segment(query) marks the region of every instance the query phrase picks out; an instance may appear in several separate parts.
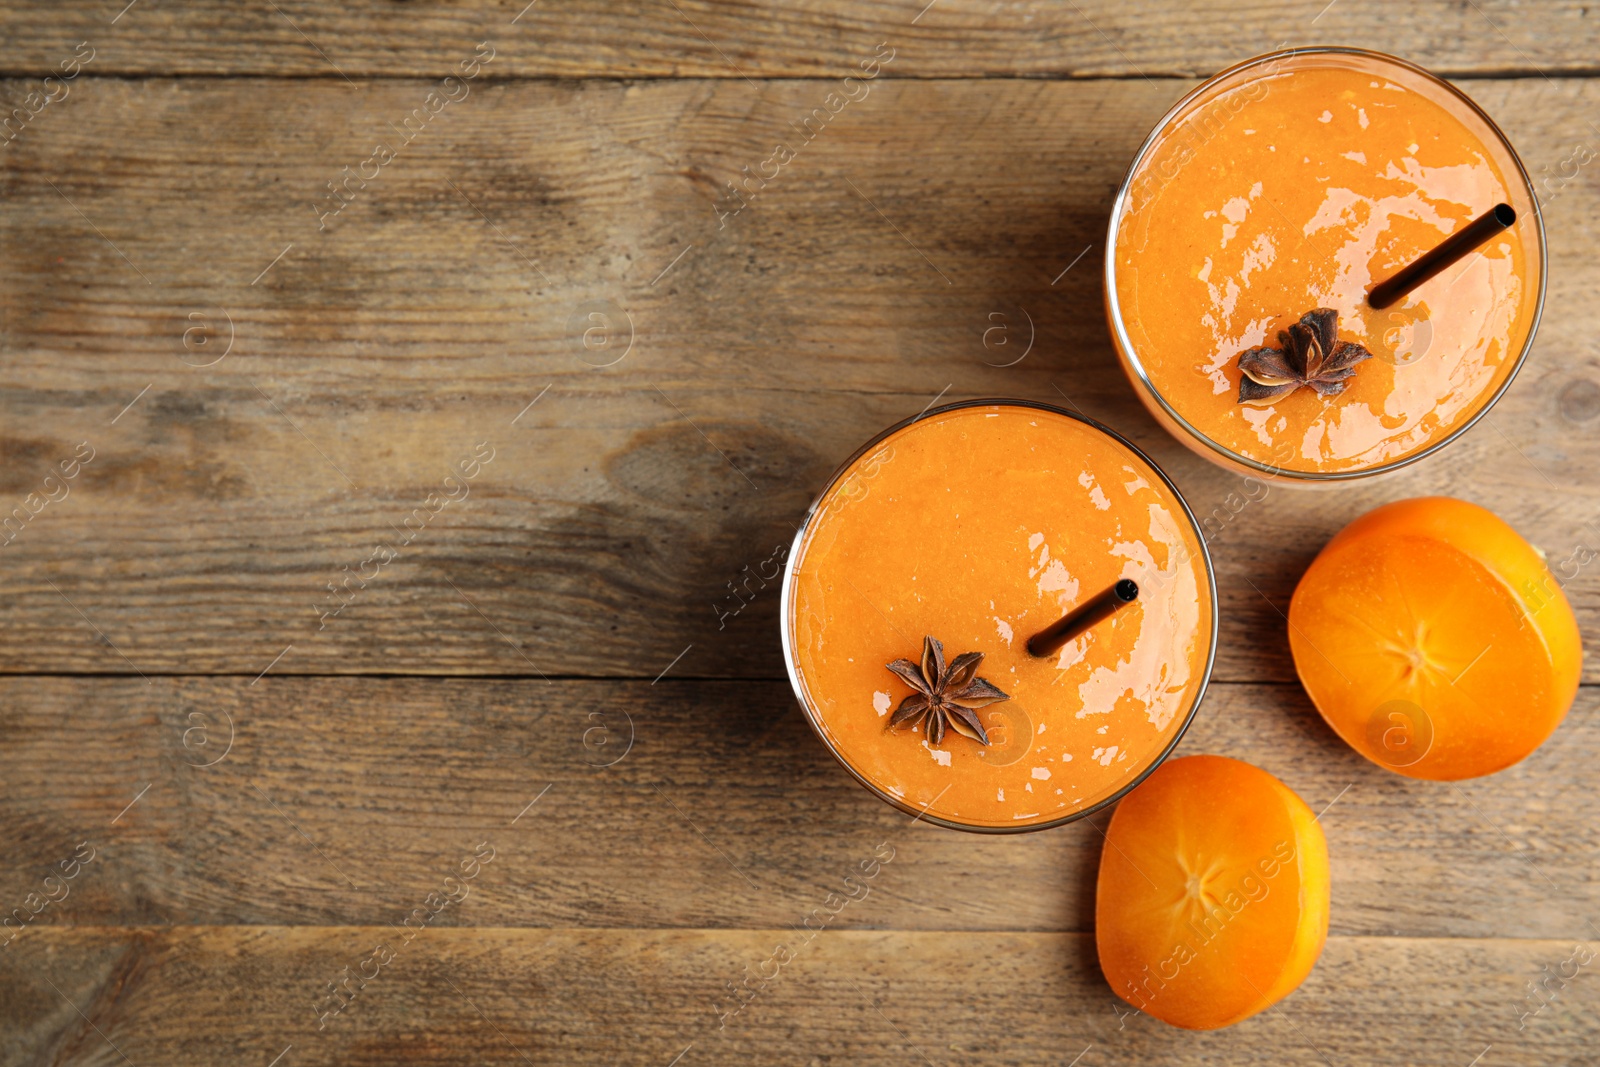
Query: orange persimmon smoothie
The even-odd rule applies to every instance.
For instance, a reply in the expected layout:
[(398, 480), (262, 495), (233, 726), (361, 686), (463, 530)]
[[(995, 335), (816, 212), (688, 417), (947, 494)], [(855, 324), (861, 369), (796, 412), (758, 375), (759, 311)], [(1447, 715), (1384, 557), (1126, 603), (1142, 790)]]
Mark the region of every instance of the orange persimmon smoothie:
[[(846, 767), (884, 800), (944, 825), (991, 831), (1035, 829), (1074, 818), (1130, 789), (1175, 746), (1205, 688), (1215, 648), (1215, 591), (1208, 557), (1190, 512), (1166, 478), (1135, 449), (1093, 423), (1047, 406), (1017, 401), (977, 401), (941, 408), (894, 428), (868, 446), (833, 478), (798, 534), (783, 587), (783, 646), (797, 697), (819, 735)], [(1138, 583), (1138, 597), (1045, 657), (1030, 656), (1027, 639), (1124, 578)], [(925, 671), (955, 679), (942, 691), (955, 703), (945, 730), (932, 714), (903, 717), (900, 710), (923, 700)]]
[[(1169, 114), (1135, 162), (1113, 214), (1106, 282), (1109, 319), (1125, 368), (1148, 408), (1181, 440), (1208, 458), (1240, 471), (1267, 469), (1310, 480), (1373, 473), (1417, 458), (1467, 428), (1509, 385), (1537, 325), (1543, 295), (1543, 236), (1531, 189), (1515, 153), (1489, 119), (1447, 83), (1389, 56), (1329, 48), (1264, 57), (1220, 75)], [(1290, 327), (1320, 308), (1335, 313), (1321, 346), (1353, 344), (1333, 376), (1294, 383), (1285, 395), (1244, 382), (1240, 355), (1261, 346), (1290, 351)], [(1517, 222), (1472, 254), (1381, 311), (1367, 306), (1367, 292), (1502, 202), (1514, 208)]]

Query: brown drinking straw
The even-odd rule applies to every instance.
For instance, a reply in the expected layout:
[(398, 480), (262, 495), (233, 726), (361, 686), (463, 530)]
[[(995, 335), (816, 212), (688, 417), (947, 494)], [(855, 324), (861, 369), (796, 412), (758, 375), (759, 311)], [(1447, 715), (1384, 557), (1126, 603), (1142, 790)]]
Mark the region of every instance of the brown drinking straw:
[(1376, 310), (1390, 306), (1415, 288), (1435, 276), (1511, 226), (1516, 221), (1516, 212), (1508, 205), (1501, 202), (1387, 280), (1375, 286), (1368, 295), (1367, 303)]
[(1138, 585), (1132, 580), (1122, 579), (1095, 597), (1074, 609), (1058, 621), (1029, 639), (1026, 646), (1028, 652), (1034, 657), (1045, 657), (1138, 597)]

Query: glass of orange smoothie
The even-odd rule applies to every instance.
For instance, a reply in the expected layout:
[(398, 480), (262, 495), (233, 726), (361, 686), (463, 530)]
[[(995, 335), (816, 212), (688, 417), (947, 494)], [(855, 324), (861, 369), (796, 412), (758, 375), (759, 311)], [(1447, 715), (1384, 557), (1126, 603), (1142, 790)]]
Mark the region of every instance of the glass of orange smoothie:
[[(828, 748), (869, 790), (901, 809), (947, 827), (998, 833), (1043, 829), (1089, 814), (1129, 791), (1174, 748), (1195, 712), (1209, 678), (1216, 647), (1216, 595), (1210, 560), (1195, 519), (1172, 483), (1139, 451), (1103, 426), (1048, 405), (1012, 400), (980, 400), (941, 407), (885, 430), (839, 469), (798, 531), (782, 588), (781, 635), (790, 678), (805, 715)], [(938, 640), (949, 672), (961, 674), (964, 654), (982, 654), (964, 691), (1003, 694), (970, 701), (984, 737), (955, 721), (944, 731), (925, 718), (892, 725), (914, 687), (927, 636)], [(1138, 598), (1045, 657), (1029, 655), (1027, 641), (1073, 609), (1127, 579), (1138, 583)]]
[[(1528, 353), (1542, 309), (1545, 286), (1545, 238), (1531, 183), (1506, 137), (1471, 100), (1444, 81), (1400, 59), (1354, 48), (1295, 49), (1253, 59), (1217, 75), (1180, 101), (1158, 124), (1138, 153), (1111, 210), (1105, 276), (1108, 319), (1124, 368), (1147, 407), (1173, 434), (1203, 456), (1241, 473), (1263, 472), (1305, 482), (1337, 481), (1389, 471), (1427, 456), (1467, 430), (1502, 395)], [(1383, 311), (1367, 306), (1368, 291), (1499, 203), (1515, 209), (1516, 223), (1472, 254)], [(1349, 344), (1338, 372), (1291, 382), (1290, 390), (1254, 388), (1241, 367), (1239, 356), (1255, 348), (1287, 351), (1321, 333), (1319, 348)], [(1291, 330), (1311, 311), (1324, 316), (1319, 330)]]

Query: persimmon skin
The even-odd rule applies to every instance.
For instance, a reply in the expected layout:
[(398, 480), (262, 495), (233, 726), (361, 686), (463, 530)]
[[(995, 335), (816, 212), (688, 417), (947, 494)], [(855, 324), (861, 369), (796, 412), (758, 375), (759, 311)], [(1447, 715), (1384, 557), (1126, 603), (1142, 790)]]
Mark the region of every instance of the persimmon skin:
[(1298, 676), (1321, 715), (1348, 744), (1374, 763), (1403, 775), (1431, 780), (1459, 780), (1494, 773), (1525, 759), (1557, 729), (1576, 695), (1582, 668), (1581, 638), (1572, 609), (1541, 555), (1501, 518), (1477, 505), (1446, 496), (1396, 501), (1360, 516), (1329, 541), (1299, 582), (1288, 612), (1289, 640)]
[(1226, 756), (1202, 755), (1167, 761), (1121, 801), (1107, 830), (1097, 885), (1096, 938), (1100, 965), (1113, 991), (1132, 1006), (1173, 1026), (1205, 1031), (1229, 1026), (1268, 1008), (1294, 991), (1309, 975), (1325, 944), (1330, 912), (1330, 876), (1326, 842), (1315, 815), (1295, 793), (1268, 772)]

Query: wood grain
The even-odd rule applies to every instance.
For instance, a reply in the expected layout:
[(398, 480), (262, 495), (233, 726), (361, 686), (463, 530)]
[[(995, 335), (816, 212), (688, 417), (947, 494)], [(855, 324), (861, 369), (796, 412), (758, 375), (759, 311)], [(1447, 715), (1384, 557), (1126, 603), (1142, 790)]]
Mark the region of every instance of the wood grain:
[[(507, 927), (784, 928), (797, 925), (885, 842), (894, 856), (868, 899), (840, 914), (838, 927), (1051, 932), (1093, 931), (1093, 892), (1105, 818), (1019, 838), (991, 839), (917, 824), (866, 793), (824, 752), (782, 683), (391, 679), (157, 679), (33, 678), (0, 681), (1, 822), (9, 828), (0, 900), (15, 908), (80, 841), (98, 850), (64, 901), (50, 907), (21, 937), (55, 924), (190, 925), (380, 925), (400, 922), (481, 842), (515, 859), (486, 867), (467, 903), (439, 922)], [(1524, 763), (1492, 778), (1458, 785), (1412, 781), (1367, 763), (1334, 737), (1294, 686), (1216, 686), (1178, 752), (1222, 752), (1269, 769), (1320, 812), (1334, 862), (1332, 930), (1343, 935), (1576, 937), (1600, 911), (1591, 862), (1600, 844), (1585, 779), (1600, 754), (1600, 690), (1588, 687), (1558, 734)]]
[[(47, 505), (0, 554), (0, 671), (318, 674), (356, 672), (779, 678), (775, 587), (750, 578), (784, 543), (834, 466), (874, 432), (943, 398), (1006, 394), (1069, 404), (1122, 430), (1168, 469), (1212, 528), (1223, 622), (1218, 679), (1292, 681), (1281, 614), (1300, 572), (1333, 531), (1379, 502), (1426, 493), (1460, 494), (1497, 510), (1571, 573), (1566, 589), (1589, 633), (1600, 619), (1595, 567), (1576, 563), (1597, 544), (1595, 334), (1599, 194), (1583, 171), (1548, 204), (1552, 296), (1533, 358), (1496, 412), (1442, 457), (1380, 482), (1323, 494), (1277, 487), (1235, 516), (1240, 481), (1187, 454), (1145, 416), (1114, 363), (1095, 277), (1109, 200), (1137, 141), (1186, 84), (1173, 81), (889, 81), (844, 111), (741, 213), (718, 225), (718, 191), (822, 98), (815, 82), (690, 81), (475, 84), (319, 229), (327, 188), (427, 98), (432, 82), (338, 83), (186, 78), (88, 81), (42, 113), (0, 157), (8, 210), (0, 219), (0, 514), (20, 505), (81, 441), (96, 450), (64, 500)], [(1568, 155), (1600, 93), (1589, 79), (1466, 82), (1540, 172)], [(493, 461), (364, 587), (345, 579), (394, 539), (478, 441), (495, 449)], [(1037, 330), (1029, 356), (1005, 369), (982, 342), (999, 313), (1020, 342), (1027, 317)], [(611, 347), (589, 352), (580, 342), (596, 306), (611, 318)]]
[[(1422, 1062), (1464, 1065), (1493, 1047), (1481, 1063), (1508, 1065), (1580, 1062), (1600, 1034), (1595, 978), (1582, 971), (1541, 1012), (1528, 1018), (1527, 983), (1571, 957), (1574, 941), (1332, 938), (1311, 978), (1276, 1009), (1214, 1034), (1185, 1033), (1128, 1010), (1111, 996), (1095, 962), (1091, 935), (830, 930), (803, 944), (789, 928), (743, 931), (430, 930), (392, 949), (392, 959), (321, 1031), (316, 1005), (326, 986), (396, 936), (390, 928), (219, 927), (57, 930), (12, 948), (0, 964), (0, 1056), (9, 1062), (176, 1064), (267, 1063), (280, 1054), (294, 1064), (611, 1063), (658, 1067), (670, 1063), (905, 1063), (1065, 1064), (1213, 1063), (1279, 1065)], [(738, 1013), (719, 1026), (719, 1004), (730, 1003), (726, 985), (756, 974), (779, 945), (794, 945), (794, 957)]]
[[(1546, 1064), (1592, 1057), (1600, 998), (1586, 969), (1535, 1014), (1529, 985), (1600, 939), (1590, 779), (1600, 748), (1600, 687), (1585, 687), (1558, 734), (1523, 764), (1478, 783), (1415, 783), (1364, 762), (1328, 731), (1294, 682), (1281, 616), (1298, 575), (1333, 531), (1379, 502), (1428, 493), (1458, 494), (1496, 509), (1550, 556), (1588, 634), (1600, 624), (1599, 355), (1600, 189), (1569, 162), (1596, 143), (1597, 16), (1581, 2), (1264, 3), (816, 0), (780, 6), (708, 0), (190, 3), (0, 3), (0, 102), (23, 105), (80, 48), (94, 54), (67, 92), (0, 141), (0, 517), (37, 510), (0, 548), (0, 907), (31, 912), (49, 872), (88, 847), (69, 888), (0, 947), (0, 1064), (777, 1063)], [(1218, 1034), (1185, 1034), (1126, 1010), (1098, 973), (1091, 929), (1102, 819), (1000, 841), (914, 824), (855, 785), (809, 732), (781, 675), (774, 585), (758, 578), (836, 465), (870, 435), (934, 401), (988, 395), (1052, 400), (1112, 424), (1166, 467), (1208, 525), (1222, 604), (1217, 680), (1179, 753), (1223, 752), (1272, 770), (1320, 811), (1333, 861), (1332, 938), (1308, 982), (1277, 1009)], [(1376, 483), (1316, 494), (1279, 487), (1243, 507), (1240, 482), (1187, 453), (1146, 417), (1114, 364), (1098, 278), (1109, 202), (1137, 143), (1194, 78), (1278, 45), (1333, 41), (1390, 51), (1454, 76), (1507, 129), (1541, 188), (1550, 243), (1550, 301), (1534, 356), (1496, 412), (1441, 458)], [(795, 131), (881, 43), (895, 58), (813, 139)], [(383, 941), (400, 951), (343, 1012), (319, 1018), (328, 989)], [(797, 158), (736, 216), (725, 189), (784, 141)], [(815, 939), (803, 926), (881, 848), (893, 857)], [(799, 952), (742, 1012), (718, 1019), (780, 943)], [(494, 54), (462, 88), (443, 83), (484, 41)], [(380, 544), (399, 547), (373, 577), (354, 580)], [(409, 942), (401, 922), (437, 905), (439, 913)], [(1010, 348), (985, 347), (998, 320)]]
[(1544, 0), (1536, 5), (1494, 0), (1462, 4), (1433, 0), (1396, 5), (1164, 0), (1136, 5), (1094, 0), (1062, 4), (1038, 0), (816, 0), (778, 5), (711, 0), (534, 2), (523, 0), (470, 0), (428, 5), (368, 0), (335, 5), (299, 0), (244, 6), (217, 0), (172, 5), (143, 0), (118, 13), (125, 1), (40, 4), (12, 0), (0, 5), (0, 71), (32, 74), (50, 70), (82, 40), (94, 42), (96, 73), (266, 74), (358, 79), (375, 75), (445, 74), (456, 55), (484, 40), (495, 41), (505, 58), (500, 75), (579, 77), (841, 77), (884, 40), (898, 48), (895, 76), (1199, 76), (1284, 44), (1346, 44), (1388, 51), (1451, 74), (1518, 72), (1594, 73), (1600, 33), (1592, 7), (1567, 0)]

